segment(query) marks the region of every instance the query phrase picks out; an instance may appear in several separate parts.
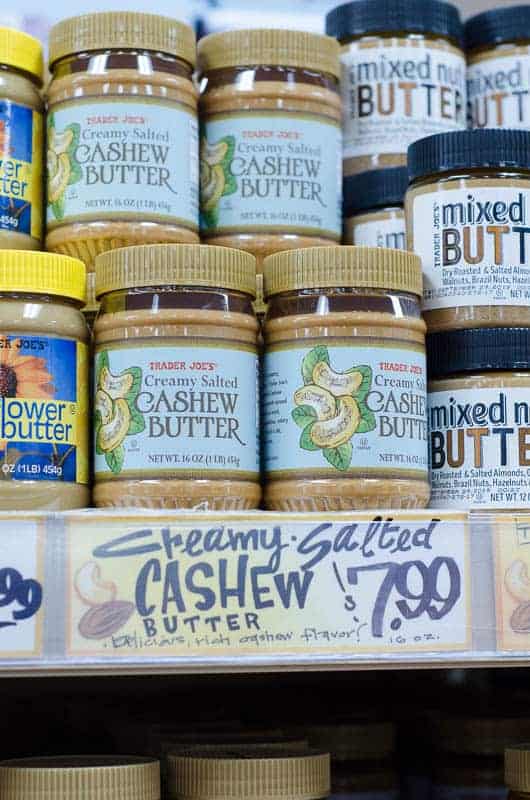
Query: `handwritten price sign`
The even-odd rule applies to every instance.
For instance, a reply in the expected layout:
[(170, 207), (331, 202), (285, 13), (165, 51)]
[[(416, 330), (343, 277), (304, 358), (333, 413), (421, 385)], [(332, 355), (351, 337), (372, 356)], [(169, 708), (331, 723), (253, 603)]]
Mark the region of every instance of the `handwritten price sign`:
[(333, 653), (345, 656), (367, 653), (400, 653), (404, 651), (456, 651), (469, 649), (471, 632), (469, 540), (465, 515), (447, 513), (442, 520), (424, 513), (375, 516), (363, 514), (341, 515), (330, 519), (322, 515), (234, 515), (227, 519), (206, 515), (160, 518), (146, 517), (70, 518), (66, 540), (70, 546), (67, 581), (69, 586), (68, 635), (70, 654), (128, 658), (162, 656), (207, 656)]

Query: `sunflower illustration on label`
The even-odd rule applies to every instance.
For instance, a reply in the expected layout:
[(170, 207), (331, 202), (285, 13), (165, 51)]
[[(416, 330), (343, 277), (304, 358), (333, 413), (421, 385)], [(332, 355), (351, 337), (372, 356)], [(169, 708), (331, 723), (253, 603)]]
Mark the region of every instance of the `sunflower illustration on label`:
[(95, 446), (98, 455), (103, 455), (110, 470), (115, 474), (119, 474), (123, 468), (125, 453), (123, 444), (126, 437), (144, 432), (145, 422), (143, 415), (136, 409), (136, 401), (141, 388), (142, 374), (141, 368), (132, 366), (115, 376), (110, 370), (108, 352), (104, 351), (99, 354), (96, 375), (96, 389), (94, 405), (95, 415)]
[(219, 210), (218, 206), (220, 199), (224, 196), (231, 195), (237, 191), (237, 182), (231, 171), (231, 166), (235, 151), (235, 136), (226, 136), (215, 143), (209, 143), (206, 137), (202, 137), (200, 155), (200, 185), (202, 226), (208, 228), (216, 228), (219, 220)]
[(300, 448), (307, 451), (321, 451), (325, 459), (339, 471), (345, 471), (351, 466), (353, 451), (352, 441), (353, 435), (367, 433), (376, 428), (375, 416), (366, 405), (366, 398), (371, 388), (372, 380), (372, 368), (366, 365), (354, 366), (345, 372), (337, 372), (332, 368), (327, 347), (319, 346), (312, 349), (303, 359), (301, 369), (304, 385), (295, 392), (294, 397), (295, 408), (292, 412), (293, 421), (303, 430), (300, 439)]
[(64, 197), (67, 187), (76, 183), (82, 179), (82, 171), (75, 157), (80, 137), (80, 125), (76, 123), (69, 124), (63, 131), (56, 131), (54, 115), (52, 113), (48, 120), (47, 179), (48, 187), (48, 204), (57, 220), (63, 219), (65, 210)]

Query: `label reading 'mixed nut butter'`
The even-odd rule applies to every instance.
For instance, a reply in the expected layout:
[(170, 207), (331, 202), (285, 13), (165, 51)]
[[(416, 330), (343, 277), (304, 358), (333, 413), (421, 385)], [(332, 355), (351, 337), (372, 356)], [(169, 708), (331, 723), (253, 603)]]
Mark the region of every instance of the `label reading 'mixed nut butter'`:
[(495, 128), (530, 129), (530, 48), (522, 46), (508, 50), (500, 55), (490, 57), (486, 54), (469, 65), (467, 73), (468, 98), (470, 122), (473, 128)]
[(354, 216), (346, 220), (345, 229), (345, 243), (358, 246), (379, 247), (394, 249), (406, 250), (406, 232), (404, 212), (400, 211), (377, 212), (379, 213)]

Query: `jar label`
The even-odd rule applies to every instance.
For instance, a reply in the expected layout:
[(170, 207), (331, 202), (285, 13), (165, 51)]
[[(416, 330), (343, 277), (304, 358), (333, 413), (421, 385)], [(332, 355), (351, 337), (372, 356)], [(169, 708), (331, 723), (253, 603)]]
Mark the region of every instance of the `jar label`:
[(87, 347), (82, 343), (72, 340), (21, 333), (0, 336), (0, 480), (56, 481), (64, 483), (88, 484), (88, 416)]
[(198, 127), (196, 117), (186, 106), (158, 98), (139, 98), (134, 100), (112, 96), (98, 98), (97, 102), (81, 100), (68, 101), (54, 106), (48, 117), (48, 191), (47, 230), (72, 222), (88, 222), (106, 219), (171, 224), (198, 230)]
[(530, 503), (530, 399), (528, 386), (489, 389), (476, 387), (451, 391), (433, 391), (429, 393), (430, 451), (432, 492), (431, 507), (436, 508), (467, 509), (471, 507), (480, 508), (527, 507)]
[(339, 123), (323, 116), (316, 115), (266, 111), (213, 116), (206, 119), (201, 136), (201, 229), (207, 234), (238, 234), (249, 230), (272, 234), (278, 233), (301, 232), (309, 236), (322, 236), (339, 241), (341, 236), (342, 192), (341, 133)]
[(279, 478), (300, 470), (318, 477), (345, 477), (370, 474), (426, 479), (428, 470), (425, 353), (419, 346), (385, 341), (369, 343), (366, 339), (315, 340), (312, 347), (281, 345), (272, 348), (265, 356), (264, 381), (264, 424), (265, 468), (270, 478)]
[(28, 235), (40, 242), (42, 238), (42, 191), (43, 169), (42, 160), (43, 138), (43, 115), (28, 107), (3, 99), (0, 103), (0, 230)]
[(406, 234), (404, 213), (399, 214), (382, 212), (371, 216), (370, 220), (365, 216), (352, 217), (346, 220), (345, 229), (345, 244), (353, 244), (358, 246), (381, 247), (393, 249), (406, 250)]
[(515, 48), (496, 58), (483, 57), (478, 62), (468, 66), (467, 75), (469, 117), (472, 128), (497, 128), (530, 129), (530, 48)]
[(460, 188), (421, 192), (413, 198), (410, 248), (422, 258), (424, 277), (424, 310), (429, 310), (476, 305), (495, 305), (528, 306), (530, 298), (530, 182), (514, 180), (492, 181), (476, 180)]
[(105, 481), (113, 478), (140, 479), (151, 476), (186, 478), (207, 474), (213, 477), (257, 480), (259, 470), (259, 439), (257, 405), (257, 353), (246, 345), (220, 346), (218, 341), (194, 343), (187, 339), (166, 340), (165, 346), (137, 345), (128, 346), (111, 345), (97, 353), (95, 367), (95, 477)]
[(388, 46), (355, 41), (342, 51), (342, 86), (344, 125), (344, 159), (392, 153), (406, 154), (408, 146), (414, 141), (432, 134), (463, 129), (466, 127), (466, 67), (464, 55), (446, 48), (426, 47), (419, 41), (414, 46), (403, 40), (391, 39)]

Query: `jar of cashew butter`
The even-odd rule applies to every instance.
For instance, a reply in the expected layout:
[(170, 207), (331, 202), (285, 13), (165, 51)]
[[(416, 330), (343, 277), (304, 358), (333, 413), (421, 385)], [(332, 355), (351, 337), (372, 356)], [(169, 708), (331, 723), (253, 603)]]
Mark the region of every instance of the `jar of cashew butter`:
[(338, 243), (341, 237), (342, 172), (341, 167), (341, 101), (339, 91), (339, 46), (332, 38), (310, 33), (285, 30), (257, 29), (214, 34), (200, 40), (198, 53), (201, 76), (201, 110), (202, 132), (200, 154), (201, 176), (201, 236), (210, 243), (246, 249), (257, 257), (259, 272), (262, 258), (271, 253), (292, 248)]
[(65, 510), (89, 506), (88, 442), (88, 331), (81, 309), (85, 302), (86, 282), (85, 268), (82, 262), (65, 256), (29, 251), (0, 250), (0, 509), (5, 511), (42, 509)]
[(417, 142), (409, 148), (409, 176), (411, 182), (405, 198), (408, 248), (421, 257), (424, 274), (424, 313), (429, 332), (493, 326), (529, 326), (530, 320), (530, 132), (519, 130), (492, 130), (486, 129), (438, 135)]
[(431, 504), (433, 508), (464, 509), (528, 509), (530, 502), (530, 328), (483, 328), (433, 334), (428, 337), (430, 450), (432, 491)]
[(411, 142), (434, 133), (464, 129), (466, 125), (466, 65), (462, 39), (462, 26), (459, 13), (455, 6), (442, 0), (355, 0), (335, 8), (327, 15), (326, 33), (338, 38), (341, 44), (343, 115), (343, 164), (345, 176), (380, 167), (407, 165), (407, 147)]
[(276, 510), (336, 511), (361, 508), (422, 508), (429, 499), (427, 436), (425, 326), (420, 313), (421, 269), (419, 258), (409, 253), (381, 248), (339, 247), (300, 250), (273, 255), (265, 261), (265, 294), (269, 302), (264, 331), (265, 347), (262, 420), (264, 441), (265, 499), (268, 508)]
[(101, 12), (64, 20), (51, 29), (49, 58), (52, 77), (48, 90), (48, 146), (47, 227), (46, 246), (49, 250), (80, 257), (92, 272), (96, 254), (118, 247), (151, 242), (198, 242), (198, 146), (197, 93), (191, 77), (195, 62), (195, 38), (192, 29), (174, 20), (151, 14), (124, 12)]
[(159, 508), (254, 509), (260, 502), (259, 441), (257, 402), (258, 357), (257, 352), (258, 323), (251, 304), (255, 296), (255, 259), (244, 251), (198, 245), (150, 245), (119, 249), (99, 256), (96, 263), (96, 294), (102, 306), (95, 324), (95, 457), (94, 501), (97, 506), (138, 506)]
[(530, 5), (518, 5), (509, 7), (495, 8), (474, 16), (467, 21), (464, 31), (468, 65), (467, 73), (469, 120), (472, 128), (493, 128), (530, 129)]
[(65, 800), (65, 798), (83, 798), (83, 800), (115, 800), (126, 797), (130, 800), (160, 800), (160, 770), (158, 761), (145, 758), (118, 756), (67, 756), (35, 758), (0, 762), (0, 794), (4, 800)]
[(406, 232), (404, 206), (404, 198), (408, 183), (408, 174), (406, 166), (370, 171), (347, 177), (344, 182), (344, 243), (372, 247), (383, 247), (406, 250)]

